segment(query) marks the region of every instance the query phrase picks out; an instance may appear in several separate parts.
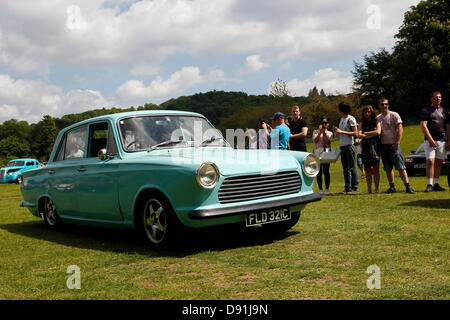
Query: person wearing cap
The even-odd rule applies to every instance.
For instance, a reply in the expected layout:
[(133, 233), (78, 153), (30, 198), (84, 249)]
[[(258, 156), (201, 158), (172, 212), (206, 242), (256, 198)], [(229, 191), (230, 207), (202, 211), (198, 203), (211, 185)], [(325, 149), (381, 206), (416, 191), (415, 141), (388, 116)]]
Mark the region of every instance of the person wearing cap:
[(291, 110), (292, 118), (288, 125), (291, 132), (290, 139), (290, 150), (293, 150), (306, 152), (307, 148), (305, 139), (307, 135), (308, 131), (307, 122), (301, 117), (301, 113), (300, 108), (296, 105), (294, 105)]
[(267, 136), (270, 141), (270, 148), (272, 149), (287, 150), (289, 143), (289, 138), (291, 133), (289, 127), (285, 123), (285, 118), (284, 114), (280, 112), (276, 112), (273, 117), (272, 121), (274, 129), (269, 132), (268, 125), (265, 123), (262, 124), (263, 129), (266, 131)]

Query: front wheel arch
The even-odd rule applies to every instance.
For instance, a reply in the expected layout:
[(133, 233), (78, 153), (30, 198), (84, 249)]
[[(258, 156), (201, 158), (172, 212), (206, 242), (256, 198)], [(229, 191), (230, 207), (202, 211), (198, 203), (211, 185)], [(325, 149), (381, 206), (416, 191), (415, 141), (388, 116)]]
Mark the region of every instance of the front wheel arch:
[(135, 226), (136, 226), (136, 222), (137, 214), (139, 210), (139, 208), (147, 198), (151, 196), (155, 196), (163, 198), (170, 206), (171, 210), (175, 213), (175, 211), (168, 198), (163, 192), (157, 189), (151, 188), (147, 189), (141, 190), (135, 201), (133, 211), (133, 217)]
[[(182, 224), (176, 215), (172, 205), (166, 196), (161, 191), (154, 189), (146, 189), (141, 192), (137, 198), (134, 208), (134, 224), (136, 229), (146, 244), (154, 249), (164, 249), (172, 246), (182, 233), (184, 229)], [(149, 235), (148, 225), (144, 226), (144, 216), (148, 203), (152, 199), (156, 199), (164, 208), (165, 220), (165, 228), (167, 228), (163, 239), (159, 242), (155, 242)]]

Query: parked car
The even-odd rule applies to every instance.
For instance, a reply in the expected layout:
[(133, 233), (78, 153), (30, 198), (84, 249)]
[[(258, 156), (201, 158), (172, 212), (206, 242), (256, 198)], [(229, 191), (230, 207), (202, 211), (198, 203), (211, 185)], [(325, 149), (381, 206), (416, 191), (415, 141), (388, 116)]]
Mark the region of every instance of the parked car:
[(23, 179), (23, 173), (29, 170), (38, 168), (42, 166), (37, 159), (16, 159), (8, 162), (6, 166), (0, 169), (0, 183), (11, 183), (13, 182), (21, 184)]
[(260, 225), (269, 230), (284, 231), (295, 225), (299, 219), (301, 211), (307, 203), (320, 200), (320, 195), (313, 192), (313, 181), (319, 170), (319, 162), (317, 156), (305, 152), (274, 150), (243, 150), (233, 149), (218, 130), (213, 127), (205, 117), (197, 113), (173, 111), (139, 111), (103, 116), (83, 121), (66, 128), (59, 133), (47, 166), (25, 173), (21, 190), (24, 198), (22, 205), (28, 208), (34, 216), (43, 217), (47, 227), (56, 228), (63, 223), (84, 224), (135, 229), (141, 234), (148, 245), (154, 248), (161, 248), (175, 242), (181, 231), (186, 228), (197, 228), (238, 223), (248, 227)]
[(448, 187), (450, 188), (450, 161), (447, 161), (443, 164), (442, 171), (446, 172), (447, 176)]
[[(411, 151), (412, 154), (405, 157), (405, 164), (408, 176), (426, 175), (426, 160), (424, 148), (424, 142), (422, 142), (416, 150)], [(447, 157), (445, 162), (443, 163), (442, 168), (441, 175), (448, 175), (448, 166), (444, 163), (450, 163), (450, 151), (447, 151)]]

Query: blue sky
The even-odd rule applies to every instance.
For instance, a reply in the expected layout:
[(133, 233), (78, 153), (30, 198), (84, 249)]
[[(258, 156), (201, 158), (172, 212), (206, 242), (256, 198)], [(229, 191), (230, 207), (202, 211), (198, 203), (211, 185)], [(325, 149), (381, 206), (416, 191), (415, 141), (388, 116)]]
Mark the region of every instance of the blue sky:
[(312, 1), (289, 0), (268, 1), (262, 0), (154, 0), (150, 1), (106, 0), (1, 0), (0, 5), (0, 123), (11, 118), (36, 122), (44, 115), (60, 116), (96, 108), (124, 107), (163, 102), (171, 98), (212, 90), (241, 91), (251, 94), (266, 94), (272, 82), (280, 79), (286, 82), (292, 95), (305, 95), (314, 85), (328, 93), (346, 93), (351, 91), (353, 62), (361, 60), (364, 54), (384, 48), (391, 49), (395, 42), (394, 36), (402, 22), (404, 13), (419, 1), (405, 0), (394, 1), (388, 0), (339, 1), (321, 0)]

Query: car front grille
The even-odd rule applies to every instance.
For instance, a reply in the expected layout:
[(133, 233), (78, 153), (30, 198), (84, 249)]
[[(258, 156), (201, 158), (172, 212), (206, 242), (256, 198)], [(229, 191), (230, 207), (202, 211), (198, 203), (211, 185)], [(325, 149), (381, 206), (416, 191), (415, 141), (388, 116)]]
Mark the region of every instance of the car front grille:
[(300, 191), (302, 183), (301, 179), (297, 171), (290, 171), (286, 172), (281, 172), (271, 175), (252, 175), (227, 178), (223, 181), (218, 194), (219, 202), (222, 203), (229, 203), (259, 199), (296, 193)]

